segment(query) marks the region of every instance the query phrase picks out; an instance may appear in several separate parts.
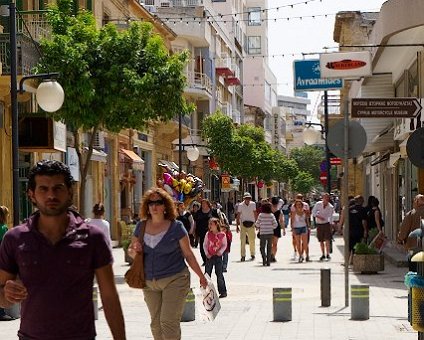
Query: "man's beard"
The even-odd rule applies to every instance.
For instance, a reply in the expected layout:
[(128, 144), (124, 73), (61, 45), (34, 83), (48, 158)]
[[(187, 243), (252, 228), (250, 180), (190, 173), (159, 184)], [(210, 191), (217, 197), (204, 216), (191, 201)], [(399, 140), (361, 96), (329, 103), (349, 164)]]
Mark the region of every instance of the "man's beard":
[(35, 203), (35, 206), (36, 204), (38, 210), (44, 215), (49, 216), (57, 216), (61, 215), (67, 211), (68, 209), (72, 204), (72, 200), (70, 198), (68, 201), (62, 204), (60, 204), (53, 208), (50, 208), (46, 206), (43, 206), (41, 207)]

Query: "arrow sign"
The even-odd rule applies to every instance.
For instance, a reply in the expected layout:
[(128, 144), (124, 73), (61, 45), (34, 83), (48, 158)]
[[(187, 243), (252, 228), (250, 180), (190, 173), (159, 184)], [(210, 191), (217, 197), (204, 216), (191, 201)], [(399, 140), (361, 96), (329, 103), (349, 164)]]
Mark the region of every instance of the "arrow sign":
[(421, 106), (419, 101), (417, 98), (407, 97), (404, 98), (398, 97), (396, 98), (356, 98), (352, 99), (352, 107), (351, 114), (353, 118), (412, 118), (421, 112)]

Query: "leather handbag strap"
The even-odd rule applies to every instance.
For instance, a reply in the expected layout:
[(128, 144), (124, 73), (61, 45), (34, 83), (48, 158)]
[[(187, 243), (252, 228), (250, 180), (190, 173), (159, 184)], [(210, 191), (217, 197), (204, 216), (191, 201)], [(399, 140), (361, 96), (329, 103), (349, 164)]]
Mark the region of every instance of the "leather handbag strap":
[(140, 221), (140, 226), (139, 241), (142, 246), (144, 245), (144, 237), (146, 226), (146, 221), (144, 220), (142, 221)]

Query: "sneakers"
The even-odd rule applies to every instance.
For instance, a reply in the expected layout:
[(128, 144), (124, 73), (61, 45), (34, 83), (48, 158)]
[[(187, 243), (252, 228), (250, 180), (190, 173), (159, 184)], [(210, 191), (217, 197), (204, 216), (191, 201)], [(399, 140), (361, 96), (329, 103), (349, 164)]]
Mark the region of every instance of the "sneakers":
[(252, 261), (255, 260), (255, 255), (251, 255), (251, 259)]
[(300, 256), (298, 262), (301, 263), (305, 260), (304, 259), (303, 256)]
[(306, 256), (306, 262), (311, 262), (310, 258), (308, 257), (310, 256)]
[(223, 293), (219, 295), (220, 300), (222, 298), (223, 298), (227, 297), (227, 293)]
[(276, 262), (276, 259), (273, 255), (271, 258), (271, 262), (273, 263)]
[(330, 255), (328, 254), (327, 253), (326, 259), (329, 260), (331, 259)]
[(242, 256), (241, 258), (241, 262), (245, 262), (245, 256)]
[(322, 261), (326, 259), (327, 258), (323, 255), (322, 255), (319, 260)]

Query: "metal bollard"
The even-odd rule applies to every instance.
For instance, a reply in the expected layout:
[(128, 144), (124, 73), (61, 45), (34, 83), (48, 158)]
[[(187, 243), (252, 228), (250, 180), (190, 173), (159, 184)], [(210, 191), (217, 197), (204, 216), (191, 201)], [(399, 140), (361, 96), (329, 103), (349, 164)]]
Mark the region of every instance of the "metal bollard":
[(273, 313), (274, 321), (292, 321), (292, 288), (273, 288)]
[(93, 305), (94, 313), (94, 319), (97, 320), (98, 320), (98, 290), (97, 286), (94, 285), (93, 287), (92, 296)]
[(369, 320), (369, 285), (351, 285), (351, 320)]
[(320, 272), (321, 290), (321, 306), (323, 307), (327, 307), (331, 306), (331, 269), (327, 268), (321, 268)]
[(183, 312), (181, 319), (182, 322), (194, 321), (195, 319), (195, 297), (192, 289), (191, 287), (189, 291), (187, 294)]

